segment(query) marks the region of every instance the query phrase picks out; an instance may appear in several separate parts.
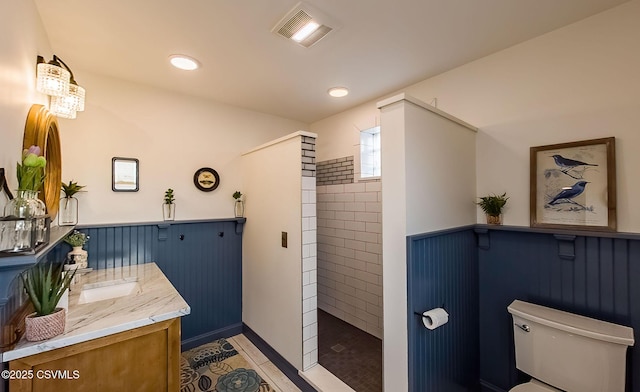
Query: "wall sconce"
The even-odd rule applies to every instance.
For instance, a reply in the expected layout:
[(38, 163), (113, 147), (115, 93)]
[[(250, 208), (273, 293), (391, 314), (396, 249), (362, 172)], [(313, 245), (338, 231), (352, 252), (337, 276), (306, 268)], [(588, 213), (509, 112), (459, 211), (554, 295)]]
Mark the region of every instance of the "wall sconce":
[(55, 115), (62, 118), (75, 119), (77, 111), (84, 111), (85, 101), (85, 89), (77, 84), (71, 70), (61, 59), (54, 55), (52, 60), (47, 64), (42, 56), (37, 56), (37, 91), (51, 96), (50, 111)]

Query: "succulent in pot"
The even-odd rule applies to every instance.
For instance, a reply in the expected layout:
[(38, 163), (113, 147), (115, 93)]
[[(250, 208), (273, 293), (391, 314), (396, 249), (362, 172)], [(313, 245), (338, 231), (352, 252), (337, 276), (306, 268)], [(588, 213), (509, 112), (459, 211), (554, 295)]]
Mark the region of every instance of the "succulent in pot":
[(163, 217), (165, 221), (175, 220), (175, 204), (174, 189), (168, 188), (165, 192), (163, 206)]
[(30, 341), (39, 341), (51, 338), (64, 332), (66, 316), (65, 309), (57, 307), (60, 299), (68, 288), (75, 275), (75, 271), (64, 273), (62, 263), (46, 262), (48, 263), (38, 263), (20, 274), (26, 292), (36, 311), (28, 316), (25, 321), (26, 327), (25, 337)]
[(85, 189), (85, 186), (80, 185), (72, 180), (70, 180), (68, 185), (63, 182), (61, 184), (61, 189), (64, 194), (65, 194), (65, 198), (69, 198), (73, 197), (76, 193), (81, 192), (84, 187)]
[(64, 270), (81, 268), (82, 269), (87, 268), (88, 264), (88, 252), (82, 248), (90, 239), (89, 235), (86, 234), (77, 230), (75, 230), (64, 238), (65, 242), (72, 246), (72, 251), (67, 254), (68, 264), (65, 265)]
[(173, 193), (174, 192), (173, 189), (169, 188), (165, 193), (164, 200), (164, 204), (173, 204), (173, 203), (175, 200)]
[(507, 202), (510, 197), (506, 197), (506, 192), (501, 195), (492, 194), (484, 197), (479, 197), (480, 201), (476, 203), (483, 211), (487, 215), (487, 224), (502, 224), (502, 211)]
[(244, 217), (244, 198), (243, 200), (244, 195), (239, 191), (235, 191), (232, 196), (235, 200), (234, 209), (235, 216), (236, 218), (240, 218)]
[(74, 230), (73, 232), (67, 235), (64, 239), (64, 241), (73, 247), (82, 247), (86, 243), (89, 241), (90, 237), (84, 233), (77, 230)]
[(58, 222), (60, 226), (72, 226), (78, 224), (78, 201), (75, 195), (80, 192), (84, 192), (82, 189), (86, 187), (81, 185), (71, 179), (68, 184), (61, 182), (61, 190), (64, 194), (64, 197), (60, 201), (60, 208), (58, 216)]

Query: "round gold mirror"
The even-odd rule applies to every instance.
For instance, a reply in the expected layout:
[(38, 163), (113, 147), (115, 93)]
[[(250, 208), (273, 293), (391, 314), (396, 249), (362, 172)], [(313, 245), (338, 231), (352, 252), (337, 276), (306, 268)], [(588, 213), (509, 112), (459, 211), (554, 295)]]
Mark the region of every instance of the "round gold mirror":
[(47, 212), (53, 221), (58, 211), (61, 185), (61, 151), (57, 117), (51, 113), (42, 105), (33, 104), (28, 114), (25, 126), (23, 144), (23, 149), (28, 149), (31, 145), (36, 145), (40, 147), (43, 155), (47, 161), (45, 172), (46, 173), (43, 186), (40, 197), (44, 202), (47, 208)]

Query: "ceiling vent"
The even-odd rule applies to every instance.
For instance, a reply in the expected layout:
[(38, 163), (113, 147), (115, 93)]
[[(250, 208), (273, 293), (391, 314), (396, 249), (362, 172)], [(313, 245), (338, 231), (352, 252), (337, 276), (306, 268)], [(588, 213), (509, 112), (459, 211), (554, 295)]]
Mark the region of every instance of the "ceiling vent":
[(325, 24), (327, 18), (319, 11), (304, 3), (299, 3), (279, 21), (271, 31), (285, 38), (293, 41), (307, 48), (312, 46), (326, 36), (326, 35), (334, 29)]

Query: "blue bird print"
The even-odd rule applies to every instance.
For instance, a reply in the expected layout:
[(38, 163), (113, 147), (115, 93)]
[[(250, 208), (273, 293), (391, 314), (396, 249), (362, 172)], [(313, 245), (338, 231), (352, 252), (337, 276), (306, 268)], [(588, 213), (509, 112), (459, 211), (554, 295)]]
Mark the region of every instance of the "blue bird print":
[(566, 158), (557, 154), (552, 156), (557, 166), (559, 166), (563, 171), (567, 171), (575, 168), (579, 166), (599, 166), (596, 164), (591, 164), (576, 160)]
[(584, 181), (579, 181), (569, 188), (564, 189), (555, 196), (552, 199), (548, 204), (553, 206), (561, 200), (563, 200), (578, 204), (571, 199), (573, 199), (578, 196), (584, 192), (586, 185), (590, 182)]

